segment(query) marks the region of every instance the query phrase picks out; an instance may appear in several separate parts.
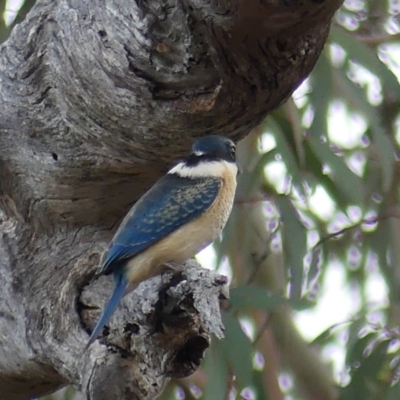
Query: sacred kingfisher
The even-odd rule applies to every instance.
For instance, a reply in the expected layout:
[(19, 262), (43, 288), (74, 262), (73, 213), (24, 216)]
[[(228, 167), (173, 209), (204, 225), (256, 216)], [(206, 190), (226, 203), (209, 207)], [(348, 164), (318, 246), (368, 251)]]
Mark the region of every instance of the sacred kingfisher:
[(143, 281), (161, 273), (168, 267), (168, 263), (180, 263), (192, 257), (214, 241), (220, 234), (226, 223), (231, 211), (234, 199), (238, 169), (235, 156), (235, 144), (230, 140), (222, 136), (210, 135), (198, 139), (193, 143), (190, 155), (174, 167), (140, 198), (125, 217), (102, 258), (97, 274), (114, 274), (115, 289), (104, 311), (92, 333), (86, 348), (92, 344), (108, 321), (123, 295), (133, 290)]

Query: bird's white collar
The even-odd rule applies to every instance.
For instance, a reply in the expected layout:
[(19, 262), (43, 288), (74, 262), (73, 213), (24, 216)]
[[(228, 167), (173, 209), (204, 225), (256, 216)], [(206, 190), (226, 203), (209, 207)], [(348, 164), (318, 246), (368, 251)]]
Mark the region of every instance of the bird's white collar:
[(189, 178), (212, 177), (223, 177), (227, 171), (236, 177), (238, 171), (238, 167), (235, 163), (224, 161), (226, 160), (219, 160), (217, 161), (203, 161), (198, 164), (194, 166), (188, 166), (183, 162), (179, 163), (168, 172), (168, 174), (176, 174), (182, 177)]

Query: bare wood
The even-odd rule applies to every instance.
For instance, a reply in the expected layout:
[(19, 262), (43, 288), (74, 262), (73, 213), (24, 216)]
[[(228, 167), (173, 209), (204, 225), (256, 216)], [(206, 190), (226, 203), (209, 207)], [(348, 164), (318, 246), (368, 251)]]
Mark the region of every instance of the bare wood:
[[(205, 331), (205, 345), (220, 324), (217, 303), (221, 285), (215, 275), (193, 267), (202, 277), (187, 276), (188, 291), (200, 290), (207, 294), (211, 281), (215, 283), (210, 302), (188, 314), (193, 331), (185, 323), (180, 334), (173, 330), (169, 338), (159, 344), (146, 338), (135, 339), (133, 348), (110, 336), (104, 339), (109, 346), (96, 345), (85, 357), (81, 353), (87, 338), (85, 326), (92, 326), (93, 318), (82, 310), (90, 306), (98, 311), (106, 297), (109, 279), (104, 278), (89, 284), (92, 274), (117, 222), (132, 204), (172, 162), (186, 153), (193, 138), (208, 133), (224, 134), (239, 139), (284, 101), (310, 72), (324, 45), (333, 13), (341, 5), (341, 0), (264, 1), (250, 0), (203, 1), (199, 0), (143, 1), (101, 0), (71, 1), (39, 0), (25, 21), (16, 26), (7, 42), (0, 47), (0, 273), (2, 285), (0, 296), (0, 393), (7, 393), (7, 399), (23, 399), (53, 390), (69, 382), (82, 389), (88, 399), (121, 399), (121, 393), (129, 393), (136, 399), (153, 399), (170, 376), (184, 375), (192, 370), (170, 362), (168, 372), (145, 357), (150, 342), (155, 353), (166, 355), (172, 349), (165, 345), (173, 336), (178, 338), (174, 349), (184, 349), (187, 332)], [(137, 304), (134, 294), (125, 301), (112, 325), (125, 337), (123, 327), (143, 321), (139, 309), (159, 296), (160, 284), (152, 281), (143, 293), (143, 303)], [(137, 367), (137, 360), (145, 360), (148, 376)], [(138, 325), (141, 332), (150, 332), (156, 325)], [(216, 317), (208, 326), (203, 316), (211, 313)]]

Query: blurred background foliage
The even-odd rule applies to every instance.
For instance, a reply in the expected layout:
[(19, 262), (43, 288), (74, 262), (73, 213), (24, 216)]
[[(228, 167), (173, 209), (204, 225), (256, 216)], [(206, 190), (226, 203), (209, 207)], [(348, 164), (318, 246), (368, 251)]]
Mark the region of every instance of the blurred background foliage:
[[(399, 22), (400, 2), (396, 0), (347, 0), (336, 15), (328, 42), (313, 72), (286, 103), (273, 113), (239, 145), (239, 160), (244, 170), (240, 177), (236, 204), (222, 240), (198, 256), (204, 265), (216, 268), (231, 278), (231, 298), (223, 307), (226, 336), (225, 341), (214, 341), (201, 368), (191, 377), (170, 383), (161, 398), (165, 400), (178, 399), (224, 400), (228, 399), (303, 400), (400, 400), (400, 211), (399, 202), (400, 84), (400, 27)], [(26, 0), (16, 7), (16, 2), (0, 3), (0, 15), (6, 13), (6, 19), (0, 21), (0, 40), (5, 40), (12, 27), (24, 18), (34, 1)], [(81, 399), (72, 387), (44, 399)]]

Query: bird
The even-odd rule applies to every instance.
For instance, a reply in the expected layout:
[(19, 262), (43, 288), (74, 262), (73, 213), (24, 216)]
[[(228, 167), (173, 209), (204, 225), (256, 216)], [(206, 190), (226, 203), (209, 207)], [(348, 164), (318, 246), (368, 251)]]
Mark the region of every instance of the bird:
[(124, 218), (102, 258), (95, 276), (113, 274), (114, 278), (114, 290), (97, 324), (91, 334), (86, 349), (95, 341), (115, 310), (122, 297), (133, 290), (142, 282), (161, 273), (175, 263), (180, 263), (191, 258), (219, 237), (227, 221), (232, 209), (236, 188), (236, 181), (239, 170), (236, 161), (236, 147), (233, 141), (225, 137), (217, 135), (208, 135), (197, 139), (193, 142), (189, 156), (178, 163), (151, 187), (135, 204)]

